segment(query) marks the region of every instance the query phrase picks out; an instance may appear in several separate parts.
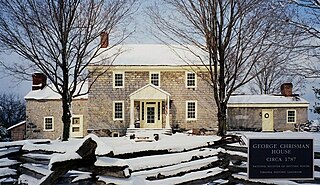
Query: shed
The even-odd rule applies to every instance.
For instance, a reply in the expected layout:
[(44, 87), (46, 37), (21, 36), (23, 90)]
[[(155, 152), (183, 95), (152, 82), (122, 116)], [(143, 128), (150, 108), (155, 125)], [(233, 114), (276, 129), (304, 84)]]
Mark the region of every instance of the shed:
[(20, 140), (24, 140), (26, 137), (26, 121), (22, 121), (22, 122), (16, 124), (12, 126), (7, 129), (10, 133), (11, 138), (13, 141)]

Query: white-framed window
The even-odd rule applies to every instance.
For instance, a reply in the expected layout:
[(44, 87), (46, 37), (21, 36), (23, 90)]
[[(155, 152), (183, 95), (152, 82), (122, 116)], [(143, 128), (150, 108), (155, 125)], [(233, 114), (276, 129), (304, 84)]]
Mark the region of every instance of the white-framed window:
[(150, 72), (149, 75), (150, 73), (149, 77), (151, 85), (152, 84), (158, 87), (160, 87), (160, 73), (158, 72)]
[(197, 77), (195, 72), (186, 72), (186, 87), (189, 88), (195, 88), (197, 85), (197, 81), (196, 79)]
[(287, 123), (296, 123), (296, 110), (287, 110)]
[(50, 116), (46, 116), (48, 117), (44, 117), (44, 131), (54, 131), (54, 117)]
[(197, 120), (197, 101), (187, 101), (186, 104), (186, 120)]
[(113, 72), (113, 88), (123, 88), (124, 86), (124, 72)]
[(114, 101), (113, 104), (113, 120), (123, 120), (124, 118), (124, 102), (122, 101)]

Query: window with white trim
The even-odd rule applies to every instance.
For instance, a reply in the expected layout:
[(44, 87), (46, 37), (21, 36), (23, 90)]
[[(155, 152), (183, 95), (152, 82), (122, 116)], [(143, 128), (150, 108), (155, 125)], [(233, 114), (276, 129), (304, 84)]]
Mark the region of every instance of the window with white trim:
[(296, 123), (296, 110), (287, 110), (287, 123)]
[(44, 131), (54, 131), (54, 117), (50, 116), (48, 117), (44, 117)]
[(123, 88), (124, 86), (124, 73), (122, 72), (114, 72), (113, 75), (113, 87), (116, 88)]
[(160, 85), (160, 73), (158, 72), (150, 72), (150, 83), (154, 85), (159, 87)]
[(196, 120), (197, 118), (197, 102), (195, 101), (187, 101), (186, 104), (186, 119), (189, 120)]
[(117, 101), (113, 102), (113, 119), (116, 120), (123, 120), (124, 116), (124, 102), (122, 101)]
[(186, 72), (186, 87), (189, 88), (195, 88), (197, 84), (196, 79), (196, 73), (192, 72)]

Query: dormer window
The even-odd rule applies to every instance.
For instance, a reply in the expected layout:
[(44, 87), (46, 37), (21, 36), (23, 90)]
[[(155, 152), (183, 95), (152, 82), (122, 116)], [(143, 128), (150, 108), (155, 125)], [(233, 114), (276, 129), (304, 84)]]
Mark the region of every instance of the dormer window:
[(196, 73), (192, 72), (186, 72), (186, 87), (189, 88), (195, 88), (197, 83), (196, 80)]
[(122, 72), (114, 72), (113, 75), (113, 87), (116, 88), (123, 88), (124, 86), (124, 73)]
[(158, 72), (150, 72), (150, 83), (158, 87), (160, 86), (160, 73)]

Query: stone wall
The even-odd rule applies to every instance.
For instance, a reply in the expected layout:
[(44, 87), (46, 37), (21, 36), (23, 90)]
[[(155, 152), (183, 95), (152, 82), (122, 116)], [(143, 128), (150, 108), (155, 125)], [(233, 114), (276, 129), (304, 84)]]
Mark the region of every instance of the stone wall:
[(234, 129), (244, 128), (249, 129), (258, 129), (258, 130), (262, 128), (262, 120), (261, 113), (262, 109), (273, 109), (274, 127), (275, 130), (278, 131), (290, 130), (294, 130), (294, 124), (288, 124), (286, 118), (287, 120), (287, 110), (296, 110), (296, 123), (306, 123), (308, 119), (307, 117), (308, 113), (307, 112), (307, 108), (268, 108), (269, 107), (263, 108), (230, 108), (229, 106), (228, 111), (228, 127)]
[[(126, 128), (129, 127), (130, 117), (130, 104), (129, 95), (140, 88), (148, 84), (149, 84), (149, 71), (125, 71), (125, 77), (124, 88), (113, 88), (113, 76), (111, 70), (104, 75), (98, 78), (90, 90), (89, 95), (89, 105), (88, 109), (89, 115), (89, 129), (109, 129), (115, 131), (125, 132)], [(206, 81), (199, 76), (207, 76), (203, 73), (199, 73), (197, 76), (197, 88), (186, 88), (185, 83), (185, 71), (181, 70), (176, 71), (160, 71), (160, 88), (171, 94), (172, 106), (170, 112), (170, 122), (171, 126), (178, 126), (185, 129), (198, 128), (216, 128), (217, 124), (217, 112), (212, 93), (212, 89), (207, 81)], [(124, 101), (125, 112), (124, 121), (114, 121), (112, 115), (113, 101)], [(196, 121), (186, 121), (186, 101), (197, 101), (198, 112)]]
[[(39, 138), (56, 139), (62, 136), (63, 125), (61, 120), (62, 114), (62, 104), (60, 100), (27, 100), (26, 103), (27, 126), (27, 130), (26, 137), (29, 138)], [(72, 115), (83, 115), (83, 130), (85, 136), (88, 128), (87, 125), (87, 117), (88, 119), (87, 108), (88, 104), (87, 100), (74, 100), (72, 103)], [(49, 116), (54, 116), (54, 131), (44, 131), (44, 118)], [(33, 125), (36, 126), (33, 128), (29, 128)]]

